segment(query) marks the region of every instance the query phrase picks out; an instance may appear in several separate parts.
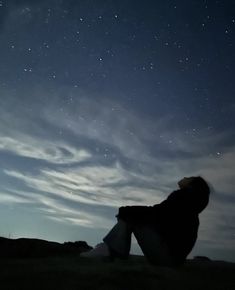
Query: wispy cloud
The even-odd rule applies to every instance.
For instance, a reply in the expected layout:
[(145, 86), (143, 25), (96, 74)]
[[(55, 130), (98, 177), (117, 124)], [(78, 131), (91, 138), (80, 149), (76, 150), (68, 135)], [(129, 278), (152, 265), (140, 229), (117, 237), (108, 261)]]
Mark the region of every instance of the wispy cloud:
[(73, 204), (73, 206), (69, 206), (64, 203), (64, 199), (60, 200), (52, 195), (48, 197), (44, 194), (34, 191), (23, 191), (19, 189), (6, 189), (7, 193), (1, 193), (0, 198), (0, 203), (13, 206), (13, 207), (17, 204), (23, 204), (26, 206), (30, 203), (30, 207), (41, 213), (48, 218), (55, 221), (69, 225), (73, 224), (78, 225), (83, 227), (101, 229), (108, 229), (113, 223), (109, 218), (100, 216), (91, 211), (84, 211), (80, 204)]
[(56, 142), (54, 143), (42, 140), (40, 140), (35, 137), (33, 138), (29, 136), (25, 135), (21, 135), (19, 139), (15, 139), (11, 137), (3, 136), (5, 137), (0, 137), (0, 151), (2, 150), (7, 151), (19, 156), (37, 159), (46, 161), (50, 163), (61, 164), (70, 163), (75, 163), (83, 161), (91, 157), (91, 154), (87, 150), (83, 149), (77, 149), (63, 142)]
[[(148, 177), (146, 177), (146, 184), (140, 188), (136, 187), (135, 180), (138, 182), (137, 177), (130, 172), (122, 168), (117, 162), (113, 167), (109, 166), (91, 166), (75, 167), (70, 169), (50, 170), (41, 170), (39, 174), (35, 175), (27, 174), (15, 171), (6, 170), (3, 172), (8, 175), (24, 182), (27, 186), (29, 188), (38, 192), (45, 192), (50, 193), (55, 197), (70, 200), (81, 203), (92, 205), (100, 205), (105, 206), (118, 207), (124, 204), (140, 204), (144, 202), (151, 203), (155, 202), (161, 198), (158, 195), (162, 194), (150, 186), (148, 188)], [(142, 176), (142, 182), (145, 180)]]
[(64, 223), (70, 225), (72, 225), (70, 224), (82, 226), (87, 228), (91, 228), (100, 229), (100, 228), (107, 229), (111, 227), (112, 223), (109, 219), (101, 216), (99, 216), (91, 212), (86, 212), (80, 208), (74, 209), (65, 205), (59, 201), (52, 198), (41, 198), (39, 195), (39, 199), (42, 205), (41, 204), (40, 210), (45, 213), (48, 218), (52, 220), (56, 220), (57, 222)]
[(22, 196), (11, 195), (9, 192), (5, 193), (4, 192), (0, 192), (0, 203), (3, 204), (9, 205), (14, 204), (19, 204), (23, 203), (21, 204), (31, 203), (31, 201), (30, 201), (26, 198)]

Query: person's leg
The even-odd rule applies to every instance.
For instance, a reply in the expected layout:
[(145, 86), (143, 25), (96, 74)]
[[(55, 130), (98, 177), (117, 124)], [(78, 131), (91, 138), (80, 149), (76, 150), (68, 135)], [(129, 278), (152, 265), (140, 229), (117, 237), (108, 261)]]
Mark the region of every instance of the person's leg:
[(156, 265), (163, 266), (172, 266), (173, 264), (173, 260), (170, 254), (168, 247), (162, 238), (157, 232), (154, 228), (143, 225), (138, 225), (133, 228), (133, 232), (140, 247), (143, 253), (149, 262)]
[(129, 255), (131, 244), (132, 226), (121, 220), (118, 221), (118, 222), (111, 230), (103, 239), (104, 242), (108, 247), (110, 251), (111, 255), (118, 256), (118, 257), (127, 258)]
[(88, 252), (83, 253), (79, 256), (86, 257), (94, 258), (97, 257), (109, 257), (112, 259), (111, 260), (116, 257), (123, 258), (127, 258), (129, 255), (130, 248), (131, 244), (131, 241), (132, 227), (120, 219), (118, 222), (103, 239), (103, 243), (98, 244), (95, 248)]

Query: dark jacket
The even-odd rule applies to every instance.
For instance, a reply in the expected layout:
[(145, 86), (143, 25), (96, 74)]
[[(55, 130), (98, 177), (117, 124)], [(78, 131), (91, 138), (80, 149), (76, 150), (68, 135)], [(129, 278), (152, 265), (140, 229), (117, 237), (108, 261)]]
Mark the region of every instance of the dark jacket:
[(209, 196), (201, 192), (197, 192), (187, 189), (181, 189), (171, 193), (166, 200), (159, 204), (152, 206), (128, 206), (119, 208), (118, 218), (133, 224), (145, 224), (153, 227), (162, 237), (168, 246), (176, 264), (183, 263), (187, 256), (191, 251), (196, 241), (199, 224), (198, 214), (205, 208), (208, 203)]

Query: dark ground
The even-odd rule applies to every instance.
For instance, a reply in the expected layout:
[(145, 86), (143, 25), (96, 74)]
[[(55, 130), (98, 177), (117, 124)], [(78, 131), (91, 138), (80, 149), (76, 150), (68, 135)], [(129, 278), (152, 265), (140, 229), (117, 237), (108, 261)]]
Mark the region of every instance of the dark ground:
[(78, 254), (73, 256), (56, 257), (21, 259), (7, 259), (1, 258), (0, 263), (0, 289), (3, 290), (40, 290), (51, 290), (55, 289), (60, 290), (102, 290), (148, 290), (157, 289), (161, 290), (174, 289), (196, 289), (217, 290), (221, 289), (226, 290), (235, 290), (235, 264), (231, 263), (216, 261), (204, 261), (188, 260), (184, 266), (174, 269), (163, 267), (152, 266), (146, 263), (144, 257), (136, 256), (131, 257), (128, 261), (116, 261), (112, 263), (99, 260), (93, 260), (86, 258), (79, 257)]

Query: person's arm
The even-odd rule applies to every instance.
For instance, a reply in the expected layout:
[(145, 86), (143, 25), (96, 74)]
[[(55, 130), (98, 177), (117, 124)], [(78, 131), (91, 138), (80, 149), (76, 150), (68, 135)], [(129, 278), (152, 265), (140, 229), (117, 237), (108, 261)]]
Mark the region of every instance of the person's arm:
[(154, 220), (155, 220), (155, 211), (153, 206), (126, 206), (124, 207), (120, 207), (119, 210), (118, 214), (116, 217), (119, 219), (121, 219), (127, 222), (139, 222), (141, 223), (150, 222)]

